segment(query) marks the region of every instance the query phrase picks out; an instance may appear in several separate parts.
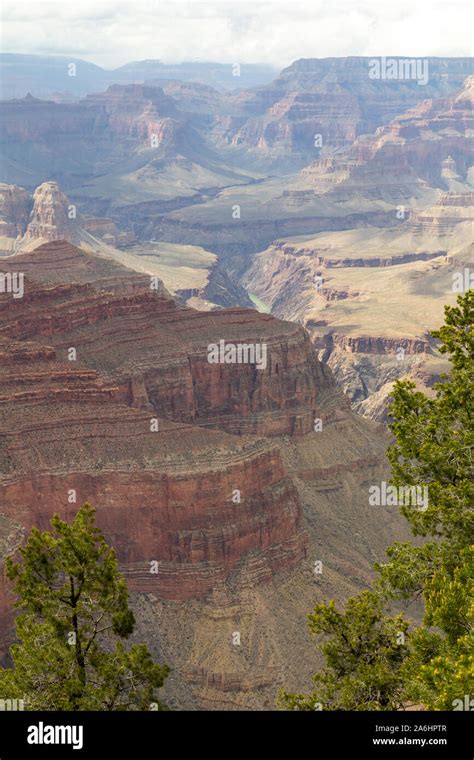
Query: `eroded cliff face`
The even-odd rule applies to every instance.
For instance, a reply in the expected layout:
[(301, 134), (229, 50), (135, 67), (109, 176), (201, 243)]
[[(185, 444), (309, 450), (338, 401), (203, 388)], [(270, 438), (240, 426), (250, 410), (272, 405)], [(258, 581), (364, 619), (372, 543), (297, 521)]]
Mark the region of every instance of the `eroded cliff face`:
[[(306, 538), (301, 526), (300, 506), (294, 485), (284, 470), (278, 448), (260, 440), (231, 437), (219, 432), (204, 431), (158, 419), (158, 431), (151, 431), (151, 415), (127, 408), (118, 398), (117, 389), (98, 381), (95, 373), (55, 371), (49, 362), (35, 361), (32, 371), (22, 355), (19, 369), (13, 365), (5, 381), (6, 393), (1, 400), (2, 438), (2, 477), (0, 487), (3, 517), (18, 522), (28, 530), (35, 524), (45, 530), (54, 511), (70, 517), (78, 506), (68, 501), (73, 493), (79, 504), (87, 500), (98, 506), (97, 521), (115, 547), (131, 588), (155, 593), (159, 598), (181, 600), (203, 598), (217, 585), (226, 581), (233, 570), (242, 566), (255, 554), (258, 558), (253, 575), (255, 584), (270, 580), (275, 571), (296, 564), (305, 554)], [(48, 372), (51, 380), (48, 384), (40, 381)], [(13, 423), (16, 430), (9, 432), (7, 426)], [(239, 500), (235, 501), (235, 489), (239, 489)]]
[(106, 126), (106, 130), (113, 139), (130, 138), (135, 141), (151, 145), (151, 139), (154, 138), (154, 147), (160, 147), (168, 144), (173, 140), (180, 125), (183, 121), (172, 98), (166, 95), (159, 86), (133, 85), (112, 85), (103, 93), (90, 95), (83, 101), (85, 108), (97, 111), (102, 117), (102, 121)]
[[(389, 122), (399, 114), (424, 99), (438, 97), (459, 88), (470, 71), (469, 61), (450, 61), (452, 83), (447, 84), (447, 69), (441, 61), (434, 59), (429, 60), (429, 82), (422, 87), (413, 82), (375, 81), (368, 76), (372, 58), (349, 57), (344, 59), (302, 59), (283, 70), (275, 81), (256, 91), (231, 94), (227, 108), (231, 115), (236, 105), (247, 118), (245, 122), (229, 115), (226, 122), (220, 120), (220, 125), (227, 141), (234, 145), (244, 146), (258, 155), (276, 158), (286, 153), (296, 158), (310, 157), (322, 147), (324, 154), (351, 144), (360, 135), (373, 132), (382, 124)], [(314, 142), (318, 134), (322, 142)]]
[[(24, 298), (8, 304), (8, 324), (0, 327), (0, 334), (16, 339), (46, 340), (66, 357), (66, 347), (75, 347), (79, 361), (106, 374), (121, 388), (123, 398), (134, 405), (149, 404), (160, 417), (207, 427), (218, 427), (232, 433), (281, 434), (304, 434), (313, 428), (318, 404), (318, 393), (332, 381), (316, 358), (308, 336), (300, 326), (277, 321), (270, 316), (243, 309), (231, 309), (208, 313), (181, 307), (163, 294), (159, 296), (148, 288), (134, 288), (133, 292), (106, 295), (91, 284), (59, 285), (56, 292), (46, 287), (30, 288), (27, 279)], [(220, 343), (265, 346), (265, 367), (259, 369), (255, 363), (210, 363), (208, 359), (209, 347)], [(23, 265), (27, 273), (41, 267), (42, 255), (48, 263), (51, 248), (45, 245), (23, 259), (9, 260), (8, 267)], [(66, 254), (58, 243), (54, 248), (63, 261)], [(77, 252), (84, 268), (88, 256)], [(143, 283), (143, 278), (136, 274), (131, 283)]]
[(422, 192), (425, 185), (454, 189), (467, 179), (468, 170), (472, 165), (474, 124), (473, 107), (474, 97), (473, 76), (466, 79), (461, 89), (449, 97), (424, 101), (398, 116), (388, 124), (377, 128), (374, 134), (367, 134), (356, 139), (350, 147), (338, 157), (320, 158), (301, 171), (301, 179), (318, 194), (329, 194), (341, 200), (356, 192), (366, 197), (403, 202)]
[[(162, 138), (177, 121), (177, 112), (173, 99), (165, 95), (160, 86), (128, 85), (112, 85), (103, 93), (91, 95), (76, 104), (57, 103), (28, 96), (20, 100), (11, 100), (4, 103), (5, 109), (2, 114), (1, 126), (3, 139), (14, 143), (41, 140), (48, 150), (55, 141), (60, 152), (66, 148), (67, 141), (80, 145), (84, 151), (83, 158), (89, 158), (91, 146), (87, 147), (84, 138), (95, 143), (102, 143), (105, 149), (107, 138), (130, 138), (130, 144), (144, 141), (153, 134)], [(110, 144), (106, 156), (114, 152), (114, 146)], [(21, 120), (22, 129), (17, 128)]]

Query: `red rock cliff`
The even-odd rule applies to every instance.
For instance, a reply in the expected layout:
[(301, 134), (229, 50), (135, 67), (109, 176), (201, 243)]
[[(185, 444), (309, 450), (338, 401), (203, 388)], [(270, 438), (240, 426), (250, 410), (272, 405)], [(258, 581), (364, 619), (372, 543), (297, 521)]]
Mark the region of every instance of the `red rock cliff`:
[[(46, 529), (52, 512), (70, 516), (86, 499), (98, 506), (98, 522), (116, 549), (133, 588), (153, 591), (165, 599), (187, 599), (206, 595), (237, 569), (247, 565), (256, 584), (270, 578), (276, 570), (296, 564), (304, 554), (306, 542), (296, 489), (285, 471), (277, 444), (247, 435), (230, 435), (222, 430), (300, 433), (311, 424), (320, 384), (329, 384), (304, 333), (299, 327), (242, 309), (205, 314), (180, 307), (163, 291), (146, 291), (142, 278), (64, 244), (53, 243), (28, 254), (5, 259), (5, 270), (25, 272), (25, 298), (15, 299), (7, 293), (0, 296), (0, 460), (1, 464), (0, 495), (4, 517), (27, 530), (34, 524)], [(251, 337), (269, 341), (268, 368), (261, 372), (248, 366), (208, 365), (206, 345), (221, 338), (248, 341)], [(77, 361), (67, 360), (67, 350), (72, 346), (77, 350)], [(104, 291), (104, 267), (113, 287)], [(158, 419), (158, 431), (151, 430), (150, 422)], [(78, 283), (64, 284), (65, 274)], [(150, 571), (156, 561), (157, 572)]]

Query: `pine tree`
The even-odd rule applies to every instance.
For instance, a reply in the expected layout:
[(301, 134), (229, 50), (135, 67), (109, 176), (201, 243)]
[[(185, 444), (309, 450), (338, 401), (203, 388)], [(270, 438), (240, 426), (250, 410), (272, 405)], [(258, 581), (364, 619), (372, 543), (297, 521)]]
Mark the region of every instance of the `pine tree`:
[(325, 662), (325, 670), (313, 676), (314, 690), (308, 695), (289, 694), (282, 692), (279, 698), (280, 705), (288, 709), (309, 710), (394, 710), (400, 707), (403, 697), (403, 666), (407, 651), (408, 622), (400, 615), (389, 617), (384, 614), (383, 606), (378, 596), (369, 590), (349, 600), (343, 612), (338, 611), (333, 601), (319, 604), (309, 616), (309, 629), (314, 636), (323, 635), (325, 640), (321, 647)]
[(416, 391), (412, 382), (399, 382), (395, 388), (391, 428), (397, 440), (389, 452), (394, 484), (414, 484), (428, 488), (428, 509), (420, 510), (406, 504), (401, 508), (414, 534), (425, 538), (424, 546), (396, 543), (388, 551), (389, 563), (375, 566), (379, 573), (378, 588), (387, 599), (412, 599), (417, 595), (424, 601), (424, 621), (412, 638), (411, 654), (407, 664), (407, 693), (411, 699), (421, 702), (431, 709), (453, 709), (453, 704), (474, 690), (474, 649), (473, 634), (474, 612), (474, 317), (474, 290), (458, 297), (457, 306), (445, 307), (445, 324), (432, 335), (440, 341), (439, 351), (450, 357), (451, 373), (435, 386), (435, 395), (431, 399)]
[(169, 671), (168, 666), (155, 663), (145, 644), (135, 644), (126, 649), (124, 642), (134, 630), (135, 622), (133, 611), (129, 608), (126, 583), (120, 575), (114, 549), (109, 547), (95, 523), (95, 509), (86, 503), (70, 523), (63, 521), (56, 513), (51, 520), (52, 531), (41, 532), (34, 527), (26, 544), (20, 548), (20, 561), (7, 558), (6, 573), (13, 582), (20, 613), (16, 620), (17, 642), (11, 648), (13, 668), (0, 669), (0, 694), (3, 699), (24, 699), (26, 710), (137, 710), (164, 709), (156, 695)]

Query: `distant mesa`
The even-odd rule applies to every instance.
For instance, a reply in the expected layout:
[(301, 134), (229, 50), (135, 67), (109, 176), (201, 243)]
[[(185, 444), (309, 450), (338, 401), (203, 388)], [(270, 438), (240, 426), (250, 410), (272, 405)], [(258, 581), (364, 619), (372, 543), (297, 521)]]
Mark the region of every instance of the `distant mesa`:
[[(26, 55), (10, 53), (0, 54), (0, 95), (2, 99), (22, 98), (26, 95), (27, 89), (31, 89), (35, 97), (45, 99), (58, 92), (67, 97), (81, 97), (93, 92), (99, 92), (114, 84), (129, 84), (154, 78), (171, 79), (201, 83), (222, 89), (229, 89), (260, 86), (269, 82), (276, 76), (277, 71), (273, 66), (262, 64), (248, 64), (241, 66), (239, 78), (233, 75), (232, 64), (224, 64), (212, 62), (185, 62), (177, 64), (166, 64), (157, 59), (129, 62), (113, 70), (106, 70), (97, 65), (81, 59), (61, 56)], [(73, 63), (79, 76), (67, 76), (68, 68)]]

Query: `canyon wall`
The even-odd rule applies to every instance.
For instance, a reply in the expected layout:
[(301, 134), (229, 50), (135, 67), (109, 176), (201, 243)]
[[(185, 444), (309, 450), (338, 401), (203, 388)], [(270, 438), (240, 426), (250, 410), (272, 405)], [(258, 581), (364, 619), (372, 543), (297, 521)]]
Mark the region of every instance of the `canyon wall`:
[[(98, 521), (113, 542), (135, 589), (154, 590), (163, 598), (182, 599), (205, 595), (246, 557), (257, 551), (256, 581), (271, 577), (275, 570), (296, 563), (304, 554), (305, 542), (297, 493), (283, 466), (277, 445), (240, 434), (247, 432), (302, 434), (312, 428), (318, 394), (332, 383), (318, 363), (307, 337), (300, 328), (251, 311), (231, 310), (207, 314), (178, 306), (165, 292), (149, 292), (134, 273), (119, 288), (105, 293), (102, 262), (65, 243), (54, 243), (3, 261), (5, 270), (25, 269), (25, 295), (16, 301), (8, 292), (0, 296), (0, 334), (2, 389), (0, 400), (3, 515), (29, 529), (34, 523), (45, 528), (53, 511), (68, 512), (67, 495), (72, 488), (81, 504), (86, 499), (99, 505)], [(207, 341), (227, 338), (249, 341), (251, 337), (269, 341), (269, 365), (262, 372), (250, 366), (209, 365), (206, 352)], [(75, 280), (83, 280), (85, 267), (89, 283), (63, 284), (65, 259), (69, 278), (75, 261)], [(156, 576), (149, 572), (151, 562), (156, 559), (160, 568)], [(122, 269), (106, 262), (118, 281)], [(67, 360), (73, 346), (78, 360)], [(226, 435), (225, 428), (239, 435)], [(232, 500), (236, 488), (240, 496)]]

